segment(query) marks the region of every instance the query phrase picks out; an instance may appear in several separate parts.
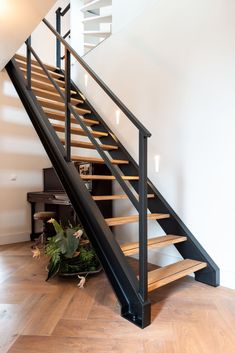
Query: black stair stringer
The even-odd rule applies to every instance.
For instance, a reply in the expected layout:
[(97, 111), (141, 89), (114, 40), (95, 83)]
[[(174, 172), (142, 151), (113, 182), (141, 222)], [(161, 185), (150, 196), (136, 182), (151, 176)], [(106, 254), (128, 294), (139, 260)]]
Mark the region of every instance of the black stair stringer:
[[(214, 286), (218, 286), (220, 282), (220, 272), (218, 267), (209, 255), (186, 226), (180, 218), (167, 202), (150, 180), (148, 178), (148, 193), (154, 193), (156, 197), (153, 199), (148, 199), (148, 209), (153, 213), (168, 213), (172, 216), (169, 218), (157, 221), (160, 225), (166, 234), (182, 235), (187, 237), (187, 241), (180, 243), (174, 245), (184, 259), (190, 258), (195, 260), (202, 261), (207, 263), (207, 267), (195, 273), (195, 280)], [(123, 145), (116, 137), (114, 138), (115, 135), (106, 123), (88, 100), (86, 100), (86, 107), (90, 109), (92, 114), (88, 116), (97, 119), (100, 123), (100, 125), (95, 125), (92, 129), (100, 131), (109, 132), (109, 136), (99, 138), (102, 143), (116, 144), (119, 147), (118, 150), (108, 151), (112, 158), (119, 159), (124, 159), (129, 161), (129, 165), (119, 165), (119, 167), (125, 175), (139, 175), (139, 166)], [(138, 193), (138, 181), (130, 181), (131, 184)], [(79, 89), (73, 82), (73, 89), (77, 91), (79, 96), (81, 91)]]
[(123, 254), (111, 231), (107, 225), (100, 211), (80, 177), (74, 164), (65, 160), (65, 151), (53, 128), (46, 117), (41, 107), (38, 103), (33, 93), (26, 88), (26, 82), (23, 76), (19, 70), (15, 61), (13, 59), (7, 64), (6, 69), (25, 108), (55, 170), (70, 200), (73, 207), (82, 223), (93, 246), (121, 305), (121, 315), (141, 328), (143, 328), (150, 324), (150, 302), (142, 299), (138, 292), (138, 281), (126, 258)]

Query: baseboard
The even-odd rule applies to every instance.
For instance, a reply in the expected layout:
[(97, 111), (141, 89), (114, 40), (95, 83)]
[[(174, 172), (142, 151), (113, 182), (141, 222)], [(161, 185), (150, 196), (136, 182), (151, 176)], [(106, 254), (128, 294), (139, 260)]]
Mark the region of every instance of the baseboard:
[(221, 268), (220, 271), (221, 282), (220, 285), (231, 289), (235, 290), (235, 272), (225, 269)]
[(0, 245), (4, 245), (16, 243), (27, 241), (31, 240), (30, 239), (30, 234), (25, 232), (21, 232), (23, 233), (11, 234), (0, 235)]

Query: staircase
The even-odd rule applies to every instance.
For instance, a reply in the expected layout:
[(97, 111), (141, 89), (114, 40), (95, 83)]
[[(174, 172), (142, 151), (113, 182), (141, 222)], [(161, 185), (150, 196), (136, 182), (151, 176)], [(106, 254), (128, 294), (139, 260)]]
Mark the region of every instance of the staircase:
[[(65, 47), (65, 70), (49, 65), (44, 65), (33, 49), (29, 40), (27, 44), (27, 58), (16, 54), (6, 68), (17, 91), (74, 208), (87, 232), (88, 236), (98, 255), (105, 271), (120, 302), (122, 316), (139, 326), (143, 328), (150, 324), (151, 312), (151, 305), (148, 298), (150, 292), (187, 275), (195, 273), (195, 279), (213, 286), (219, 285), (219, 269), (213, 261), (147, 177), (147, 138), (151, 135), (148, 131), (119, 100), (45, 19), (44, 24), (53, 32), (56, 37)], [(139, 130), (140, 167), (133, 159), (125, 148), (75, 84), (71, 81), (70, 72), (70, 58), (71, 54), (78, 61), (113, 100)], [(148, 249), (156, 249), (171, 245), (175, 246), (184, 259), (171, 265), (148, 272), (147, 253)], [(104, 219), (96, 204), (97, 201), (117, 200), (130, 199), (137, 211), (135, 215)], [(90, 180), (108, 180), (117, 180), (123, 188), (123, 194), (91, 196), (85, 186), (83, 181)], [(129, 242), (119, 245), (116, 240), (112, 231), (116, 227), (120, 227), (133, 222), (139, 222), (139, 239), (134, 242)], [(73, 164), (75, 161), (84, 162), (105, 163), (110, 170), (112, 175), (79, 175)], [(147, 239), (147, 223), (150, 219), (158, 222), (163, 230), (163, 235)], [(139, 253), (139, 272), (136, 277), (129, 263), (127, 257)], [(86, 156), (85, 152), (88, 148), (98, 152), (96, 157)]]
[(91, 1), (84, 1), (84, 6), (81, 7), (80, 10), (83, 14), (83, 25), (84, 29), (83, 33), (84, 37), (84, 52), (85, 54), (94, 48), (104, 40), (111, 35), (112, 18), (112, 14), (111, 10), (112, 0), (93, 0)]

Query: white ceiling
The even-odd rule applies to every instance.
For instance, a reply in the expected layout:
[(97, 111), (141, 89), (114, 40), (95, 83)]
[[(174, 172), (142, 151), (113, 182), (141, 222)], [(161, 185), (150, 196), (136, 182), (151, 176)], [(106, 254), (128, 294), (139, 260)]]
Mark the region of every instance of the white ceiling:
[(34, 29), (49, 11), (56, 1), (57, 0), (45, 0), (41, 1), (35, 0), (0, 0), (0, 71), (4, 68), (7, 63), (33, 31)]

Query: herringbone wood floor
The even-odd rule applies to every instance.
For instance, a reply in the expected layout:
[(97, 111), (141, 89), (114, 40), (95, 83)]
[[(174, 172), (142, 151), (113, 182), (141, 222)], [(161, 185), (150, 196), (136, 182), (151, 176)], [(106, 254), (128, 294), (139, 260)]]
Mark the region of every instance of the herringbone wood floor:
[(152, 313), (152, 325), (143, 330), (136, 327), (119, 316), (119, 306), (104, 274), (98, 275), (89, 279), (85, 289), (79, 289), (76, 285), (76, 280), (58, 278), (45, 283), (45, 259), (33, 260), (31, 256), (29, 243), (18, 244), (0, 247), (0, 353), (88, 353), (92, 352), (105, 353), (235, 353), (235, 291), (223, 288), (213, 288), (196, 282), (190, 278), (185, 278), (152, 293), (151, 298), (153, 302)]

